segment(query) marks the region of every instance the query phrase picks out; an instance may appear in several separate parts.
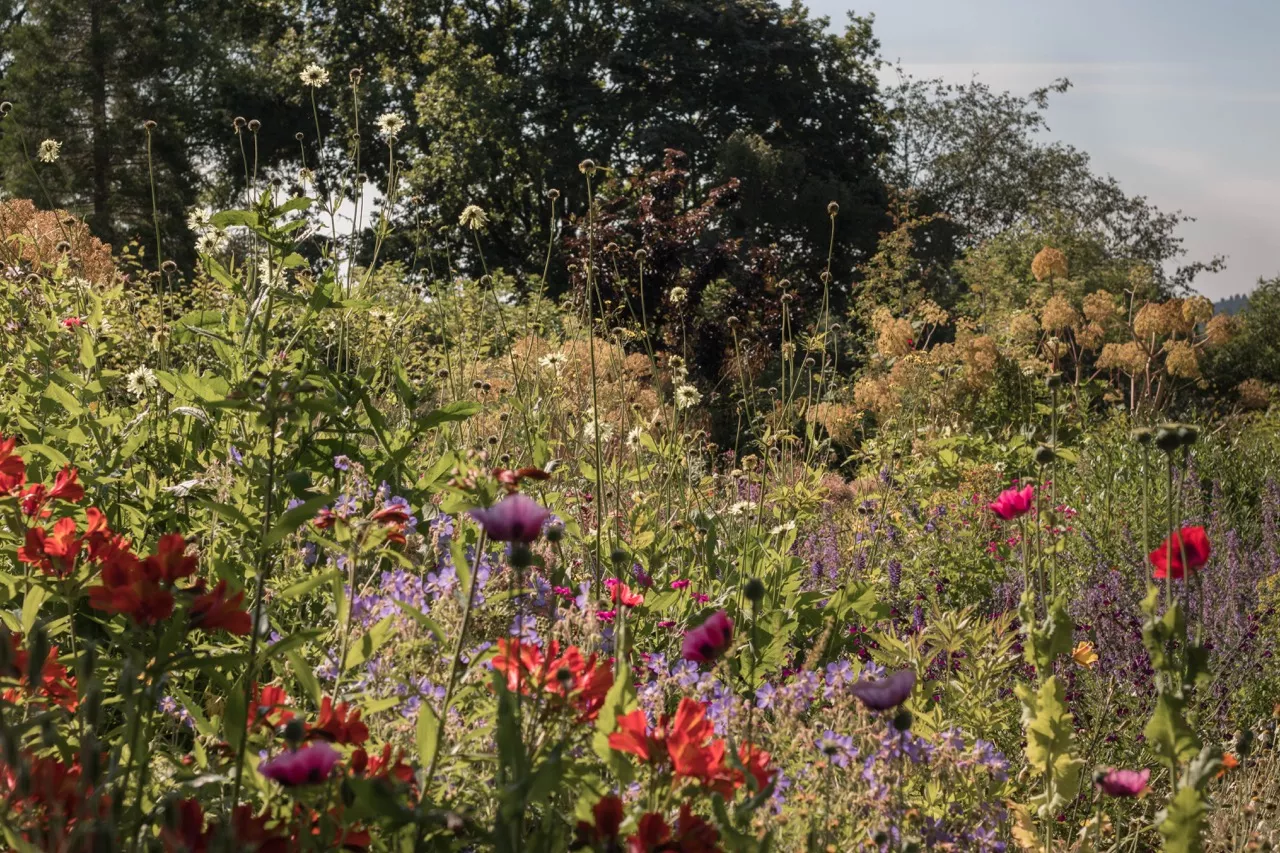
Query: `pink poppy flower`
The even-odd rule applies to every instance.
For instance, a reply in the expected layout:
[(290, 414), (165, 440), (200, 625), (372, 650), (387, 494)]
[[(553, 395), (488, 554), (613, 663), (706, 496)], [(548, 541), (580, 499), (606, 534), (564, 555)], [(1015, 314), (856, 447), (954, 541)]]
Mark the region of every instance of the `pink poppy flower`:
[(1005, 490), (992, 502), (988, 506), (995, 514), (1006, 521), (1017, 518), (1027, 513), (1032, 507), (1034, 500), (1034, 487), (1029, 485), (1022, 489), (1010, 488)]
[(674, 590), (680, 590), (686, 588), (690, 585), (690, 581), (686, 579), (681, 579), (670, 582), (670, 587)]
[(532, 543), (539, 535), (543, 524), (551, 512), (523, 493), (514, 493), (507, 496), (491, 507), (473, 510), (469, 513), (494, 541)]
[(1106, 794), (1113, 797), (1135, 798), (1139, 796), (1146, 790), (1151, 770), (1145, 769), (1139, 771), (1109, 768), (1097, 781), (1098, 787)]
[(262, 763), (258, 770), (265, 776), (278, 782), (285, 787), (318, 784), (326, 780), (340, 759), (340, 753), (326, 742), (319, 741), (294, 751), (285, 752)]
[(727, 651), (732, 641), (734, 623), (724, 610), (718, 610), (699, 626), (686, 632), (682, 646), (682, 657), (686, 660), (702, 663), (713, 661)]
[(865, 680), (854, 683), (849, 689), (869, 710), (884, 711), (899, 706), (909, 698), (916, 682), (916, 673), (912, 670), (904, 670), (884, 678), (873, 680)]

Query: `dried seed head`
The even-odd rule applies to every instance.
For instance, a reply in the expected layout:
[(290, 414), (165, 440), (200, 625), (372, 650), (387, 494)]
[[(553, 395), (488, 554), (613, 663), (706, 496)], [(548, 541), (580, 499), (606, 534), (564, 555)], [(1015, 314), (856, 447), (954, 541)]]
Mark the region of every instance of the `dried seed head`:
[(166, 273), (171, 274), (177, 271), (177, 264), (172, 260), (165, 260), (161, 265), (162, 271)]
[(581, 173), (589, 177), (595, 174), (596, 169), (596, 165), (592, 159), (585, 159), (579, 163), (579, 169)]
[(261, 126), (261, 122), (256, 119), (249, 121), (247, 126), (251, 132), (256, 133), (260, 130)]
[(246, 126), (247, 120), (241, 116), (236, 116), (233, 120), (233, 128), (238, 132)]
[(557, 200), (560, 196), (560, 192), (557, 188), (552, 188), (547, 191), (547, 197), (553, 201)]
[(836, 201), (831, 201), (827, 206), (827, 211), (829, 215), (833, 217), (837, 215), (839, 211), (839, 205)]
[(295, 140), (299, 142), (304, 141), (305, 137), (302, 132), (297, 132), (295, 135)]

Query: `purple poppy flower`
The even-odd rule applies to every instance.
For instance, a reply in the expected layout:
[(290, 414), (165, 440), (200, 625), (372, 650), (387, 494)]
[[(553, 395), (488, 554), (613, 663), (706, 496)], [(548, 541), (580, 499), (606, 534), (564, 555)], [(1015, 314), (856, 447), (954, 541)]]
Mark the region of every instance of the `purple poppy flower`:
[(491, 507), (472, 510), (469, 515), (481, 525), (491, 539), (499, 541), (530, 543), (537, 539), (543, 523), (551, 513), (531, 498), (521, 493), (515, 493), (507, 496)]
[(916, 673), (912, 670), (904, 670), (882, 679), (871, 681), (861, 681), (852, 685), (849, 689), (868, 709), (878, 711), (889, 710), (902, 704), (909, 697), (916, 682)]
[(1109, 768), (1097, 781), (1098, 787), (1106, 794), (1113, 797), (1136, 798), (1146, 790), (1150, 773), (1150, 768), (1139, 771)]

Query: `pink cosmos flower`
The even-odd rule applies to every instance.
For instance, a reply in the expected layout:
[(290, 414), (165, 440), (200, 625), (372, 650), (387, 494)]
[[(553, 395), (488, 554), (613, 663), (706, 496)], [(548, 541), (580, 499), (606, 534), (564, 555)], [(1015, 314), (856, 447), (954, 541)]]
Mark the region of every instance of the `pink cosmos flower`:
[(1006, 521), (1017, 518), (1027, 513), (1032, 507), (1034, 500), (1034, 486), (1029, 485), (1022, 489), (1010, 488), (1005, 490), (992, 502), (988, 506), (995, 514)]
[(1098, 787), (1106, 794), (1113, 797), (1135, 798), (1139, 796), (1146, 790), (1151, 769), (1144, 769), (1140, 771), (1110, 768), (1097, 780)]
[(551, 512), (523, 493), (512, 493), (491, 507), (472, 510), (470, 514), (481, 526), (492, 540), (500, 541), (530, 543), (538, 538), (543, 524)]
[(732, 641), (734, 622), (723, 609), (717, 611), (698, 627), (685, 632), (682, 648), (682, 657), (686, 660), (702, 663), (713, 661), (727, 651)]
[(288, 751), (264, 762), (259, 767), (259, 771), (265, 776), (278, 782), (285, 787), (318, 784), (326, 780), (340, 759), (340, 753), (326, 742), (320, 741), (303, 747), (295, 751)]

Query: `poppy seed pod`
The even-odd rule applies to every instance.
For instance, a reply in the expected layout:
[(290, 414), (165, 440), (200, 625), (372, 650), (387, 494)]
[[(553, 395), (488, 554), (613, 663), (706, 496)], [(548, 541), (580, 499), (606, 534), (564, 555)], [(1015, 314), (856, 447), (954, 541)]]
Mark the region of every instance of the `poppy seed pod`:
[(249, 121), (247, 126), (251, 132), (256, 133), (260, 130), (261, 126), (261, 122), (256, 119)]
[(1183, 425), (1178, 428), (1178, 435), (1181, 445), (1185, 447), (1189, 447), (1195, 444), (1199, 436), (1199, 429), (1193, 425)]
[(552, 188), (547, 191), (547, 197), (553, 201), (557, 200), (560, 196), (560, 192), (557, 188)]
[(634, 252), (634, 257), (637, 262), (643, 263), (647, 258), (647, 251), (643, 249), (639, 249)]
[(1040, 465), (1048, 465), (1054, 462), (1057, 457), (1055, 451), (1046, 445), (1040, 445), (1035, 451), (1034, 456), (1035, 462)]
[(892, 722), (895, 729), (901, 732), (909, 731), (913, 722), (913, 717), (910, 711), (902, 708), (894, 717)]
[(1045, 384), (1047, 388), (1054, 389), (1059, 388), (1062, 384), (1063, 379), (1060, 373), (1049, 373), (1045, 378)]
[(72, 248), (70, 242), (63, 240), (56, 243), (56, 251), (60, 254), (69, 254)]
[(306, 138), (302, 132), (297, 132), (295, 135), (295, 140), (301, 142)]
[(513, 542), (511, 548), (509, 558), (509, 562), (511, 566), (517, 569), (525, 569), (532, 565), (533, 561), (533, 555), (532, 551), (527, 544), (520, 542)]
[(1178, 448), (1181, 442), (1176, 428), (1161, 427), (1155, 432), (1154, 441), (1157, 448), (1167, 453), (1169, 453)]
[(836, 201), (831, 201), (827, 206), (827, 211), (830, 216), (836, 216), (839, 211), (839, 205)]
[(1135, 429), (1131, 432), (1131, 436), (1135, 442), (1142, 446), (1150, 445), (1153, 438), (1153, 431), (1149, 428), (1143, 427)]
[(0, 116), (7, 115), (12, 109), (12, 103), (8, 101), (0, 102)]
[(589, 177), (593, 175), (596, 169), (596, 165), (592, 159), (585, 159), (579, 163), (579, 169), (581, 173)]
[(765, 588), (763, 582), (758, 578), (752, 578), (747, 583), (744, 590), (744, 594), (748, 600), (754, 603), (758, 603), (764, 598), (765, 592)]
[(553, 543), (558, 543), (563, 539), (565, 531), (564, 524), (557, 522), (553, 522), (547, 526), (545, 533), (547, 541)]
[(237, 131), (245, 127), (247, 121), (244, 117), (240, 116), (236, 116), (233, 120), (233, 126)]

